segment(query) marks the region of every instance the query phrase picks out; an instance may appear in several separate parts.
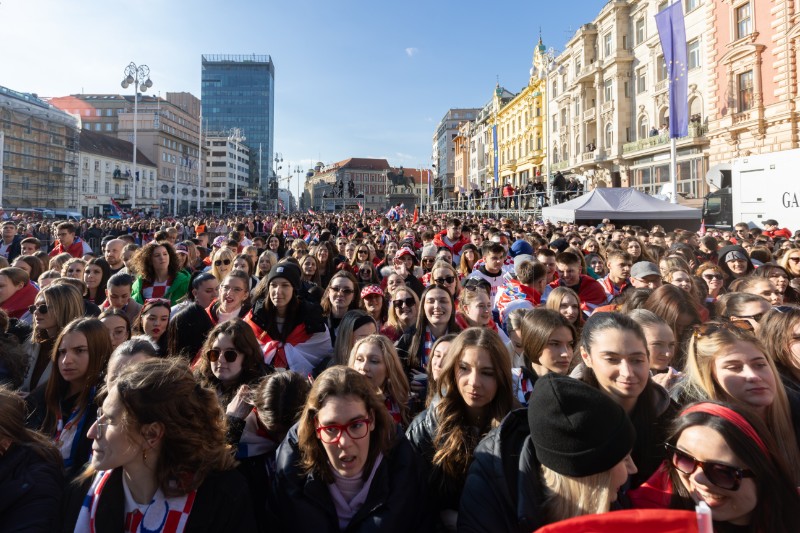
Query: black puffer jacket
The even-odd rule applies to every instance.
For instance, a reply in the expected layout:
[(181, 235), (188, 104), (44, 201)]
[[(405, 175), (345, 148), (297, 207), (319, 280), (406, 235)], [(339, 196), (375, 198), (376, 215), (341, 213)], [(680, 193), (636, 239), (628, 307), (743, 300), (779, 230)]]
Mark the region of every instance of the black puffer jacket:
[(48, 462), (36, 453), (32, 448), (13, 444), (0, 459), (0, 529), (4, 532), (48, 533), (60, 530), (61, 516), (60, 510), (63, 486), (62, 464)]
[(531, 532), (547, 524), (544, 514), (543, 505), (545, 494), (541, 479), (540, 468), (530, 436), (527, 409), (518, 409), (510, 413), (499, 426), (490, 432), (476, 448), (473, 462), (469, 470), (461, 498), (457, 530), (461, 533), (484, 532)]
[[(384, 457), (373, 478), (365, 503), (352, 519), (345, 532), (407, 532), (420, 533), (432, 530), (432, 516), (421, 464), (405, 437), (400, 432), (397, 442), (388, 455)], [(338, 517), (326, 482), (310, 474), (303, 472), (299, 466), (300, 456), (297, 440), (297, 426), (294, 426), (278, 449), (271, 502), (274, 507), (271, 511), (278, 519), (270, 531), (289, 532), (339, 532)]]

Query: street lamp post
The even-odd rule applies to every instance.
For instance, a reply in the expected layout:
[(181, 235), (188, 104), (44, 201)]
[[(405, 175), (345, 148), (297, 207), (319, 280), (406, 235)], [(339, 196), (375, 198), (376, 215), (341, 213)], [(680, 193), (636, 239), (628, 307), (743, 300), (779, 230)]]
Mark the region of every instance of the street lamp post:
[(297, 187), (296, 210), (300, 211), (301, 207), (300, 206), (300, 189), (301, 191), (300, 183), (302, 171), (300, 166), (296, 165), (295, 169), (295, 173), (297, 176)]
[(146, 65), (141, 65), (137, 66), (133, 61), (124, 70), (125, 77), (121, 83), (122, 88), (127, 89), (132, 83), (134, 86), (134, 112), (133, 135), (133, 181), (132, 210), (135, 216), (136, 202), (137, 172), (137, 132), (138, 110), (138, 91), (145, 92), (148, 88), (152, 87), (153, 83), (150, 79), (150, 68)]
[(542, 91), (544, 102), (544, 109), (545, 113), (544, 122), (545, 143), (546, 159), (546, 178), (549, 191), (549, 205), (555, 205), (555, 192), (552, 183), (551, 174), (551, 151), (549, 129), (551, 125), (549, 113), (549, 103), (548, 76), (554, 72), (563, 72), (563, 66), (559, 65), (556, 60), (557, 54), (553, 47), (539, 54), (539, 59), (540, 63), (537, 65), (539, 72), (539, 77), (544, 86)]
[[(275, 166), (272, 180), (276, 186), (274, 187), (275, 193), (274, 203), (276, 214), (278, 211), (278, 205), (279, 207), (278, 198), (278, 174), (282, 167), (281, 163), (283, 162), (282, 154), (276, 152), (274, 158)], [(269, 188), (272, 190), (272, 187)]]

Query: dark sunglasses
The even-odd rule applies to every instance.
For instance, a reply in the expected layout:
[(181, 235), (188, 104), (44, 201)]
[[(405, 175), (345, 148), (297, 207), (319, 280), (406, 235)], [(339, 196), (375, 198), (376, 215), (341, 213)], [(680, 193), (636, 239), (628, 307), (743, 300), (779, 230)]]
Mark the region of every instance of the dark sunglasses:
[(414, 306), (417, 302), (411, 297), (407, 297), (409, 298), (393, 300), (392, 303), (395, 308), (409, 307), (410, 308)]
[(218, 349), (209, 349), (206, 353), (207, 358), (208, 356), (209, 361), (213, 363), (218, 361), (221, 355), (228, 363), (233, 363), (239, 355), (237, 351), (231, 349), (222, 351)]
[(723, 278), (722, 274), (714, 273), (716, 274), (705, 274), (704, 273), (703, 278), (707, 280), (722, 280)]
[[(750, 329), (752, 330), (752, 325), (745, 319), (750, 319), (754, 320), (759, 323), (765, 314), (764, 312), (753, 315), (749, 315), (735, 316), (737, 317), (731, 321), (736, 324), (744, 323), (750, 325)], [(746, 328), (740, 328), (743, 329), (748, 329)]]
[(436, 278), (434, 281), (435, 283), (440, 284), (451, 284), (455, 281), (455, 277), (453, 276), (444, 276), (446, 277)]
[(48, 310), (47, 304), (41, 304), (37, 306), (35, 305), (30, 305), (28, 308), (29, 313), (32, 315), (37, 311), (41, 314), (47, 314)]
[(742, 479), (756, 476), (751, 470), (737, 468), (732, 466), (708, 461), (701, 461), (672, 445), (666, 443), (665, 447), (670, 455), (670, 462), (674, 468), (686, 475), (691, 475), (699, 466), (703, 471), (705, 476), (710, 482), (718, 487), (726, 490), (735, 491), (739, 489), (741, 484)]
[(215, 266), (219, 266), (223, 264), (226, 265), (226, 266), (231, 264), (231, 260), (229, 259), (225, 259), (223, 260), (215, 260), (214, 263)]
[(346, 288), (336, 287), (331, 286), (330, 289), (331, 292), (340, 293), (347, 295), (352, 294), (355, 292), (353, 289)]

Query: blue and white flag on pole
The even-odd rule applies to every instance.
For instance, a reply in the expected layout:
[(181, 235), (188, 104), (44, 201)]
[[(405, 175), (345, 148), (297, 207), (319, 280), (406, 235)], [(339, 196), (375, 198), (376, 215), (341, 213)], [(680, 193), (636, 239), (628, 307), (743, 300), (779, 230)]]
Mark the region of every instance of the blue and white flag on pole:
[(499, 179), (499, 154), (498, 145), (497, 126), (493, 124), (492, 128), (493, 142), (494, 166), (494, 180), (496, 184)]
[(689, 112), (688, 105), (688, 72), (687, 45), (682, 3), (678, 1), (670, 5), (655, 16), (657, 28), (664, 56), (669, 82), (669, 129), (671, 138), (680, 138), (688, 135)]
[(433, 193), (431, 181), (431, 171), (427, 169), (427, 180), (428, 192), (428, 196), (431, 197), (433, 196)]

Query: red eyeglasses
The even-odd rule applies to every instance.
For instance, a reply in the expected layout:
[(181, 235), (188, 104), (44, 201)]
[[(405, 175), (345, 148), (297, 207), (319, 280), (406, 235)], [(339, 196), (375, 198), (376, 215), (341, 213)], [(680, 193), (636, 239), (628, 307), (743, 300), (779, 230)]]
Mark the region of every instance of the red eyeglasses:
[(350, 422), (346, 424), (334, 424), (326, 426), (320, 426), (316, 427), (316, 431), (321, 440), (325, 443), (330, 444), (338, 443), (343, 433), (346, 432), (349, 437), (357, 440), (366, 437), (369, 432), (369, 426), (372, 421), (368, 418), (362, 418)]

